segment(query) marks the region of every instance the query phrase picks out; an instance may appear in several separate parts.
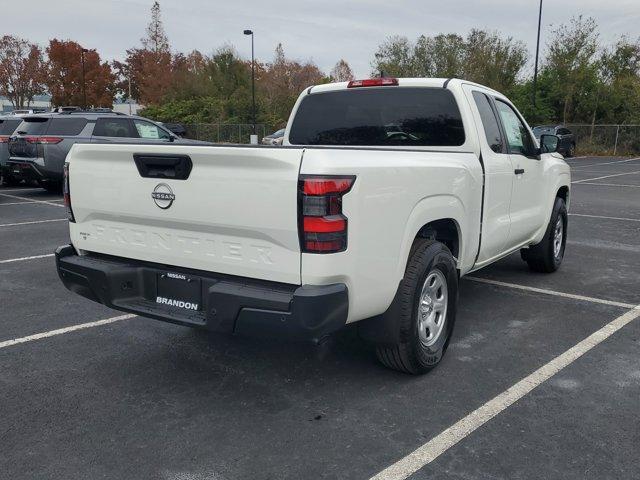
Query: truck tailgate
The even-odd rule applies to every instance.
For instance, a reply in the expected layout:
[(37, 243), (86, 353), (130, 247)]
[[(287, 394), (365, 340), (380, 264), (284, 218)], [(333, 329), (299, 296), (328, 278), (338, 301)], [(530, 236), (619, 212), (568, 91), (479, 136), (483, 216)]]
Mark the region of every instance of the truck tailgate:
[[(297, 218), (297, 188), (302, 149), (211, 146), (77, 144), (68, 155), (71, 202), (76, 223), (70, 223), (71, 242), (80, 251), (93, 252), (187, 268), (300, 285), (300, 253)], [(150, 157), (177, 155), (189, 156), (193, 168), (186, 179), (163, 178), (152, 172), (152, 178), (143, 177), (134, 160), (134, 154)]]

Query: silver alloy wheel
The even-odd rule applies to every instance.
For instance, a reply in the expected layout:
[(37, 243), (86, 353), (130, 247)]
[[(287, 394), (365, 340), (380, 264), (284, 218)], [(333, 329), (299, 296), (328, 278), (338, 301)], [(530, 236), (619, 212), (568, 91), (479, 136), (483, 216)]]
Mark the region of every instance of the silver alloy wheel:
[(558, 216), (554, 231), (553, 245), (554, 251), (554, 258), (559, 259), (560, 257), (562, 246), (564, 231), (564, 225), (563, 221), (562, 216)]
[(428, 347), (436, 343), (442, 333), (446, 318), (448, 301), (447, 281), (443, 273), (437, 269), (433, 269), (427, 276), (423, 285), (420, 295), (417, 314), (418, 316), (418, 331), (419, 337), (423, 345)]

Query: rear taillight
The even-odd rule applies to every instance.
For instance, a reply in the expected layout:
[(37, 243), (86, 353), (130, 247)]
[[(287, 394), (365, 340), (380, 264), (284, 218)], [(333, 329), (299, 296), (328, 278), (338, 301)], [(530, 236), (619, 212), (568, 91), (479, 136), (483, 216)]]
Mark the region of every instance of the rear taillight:
[(8, 143), (10, 137), (8, 136), (1, 136), (0, 134), (0, 143)]
[(302, 253), (334, 253), (346, 250), (347, 246), (347, 218), (342, 212), (342, 198), (352, 187), (356, 176), (317, 176), (301, 175), (299, 183), (299, 230)]
[(359, 80), (353, 80), (348, 83), (347, 88), (373, 87), (384, 86), (398, 86), (399, 84), (398, 79), (394, 78), (382, 77), (378, 78)]
[(75, 221), (71, 205), (71, 200), (69, 180), (69, 163), (65, 162), (63, 169), (63, 196), (64, 204), (66, 208), (69, 221), (74, 223)]
[(64, 139), (60, 137), (42, 136), (26, 136), (24, 138), (27, 143), (40, 144), (56, 144), (61, 142)]

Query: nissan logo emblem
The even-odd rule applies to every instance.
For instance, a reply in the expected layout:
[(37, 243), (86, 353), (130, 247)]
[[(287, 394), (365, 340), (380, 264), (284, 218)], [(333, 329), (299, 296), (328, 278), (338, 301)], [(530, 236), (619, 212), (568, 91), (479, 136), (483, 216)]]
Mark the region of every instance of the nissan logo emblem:
[(158, 207), (162, 209), (166, 209), (170, 208), (176, 198), (172, 190), (168, 185), (164, 183), (159, 183), (154, 189), (151, 195), (155, 203)]

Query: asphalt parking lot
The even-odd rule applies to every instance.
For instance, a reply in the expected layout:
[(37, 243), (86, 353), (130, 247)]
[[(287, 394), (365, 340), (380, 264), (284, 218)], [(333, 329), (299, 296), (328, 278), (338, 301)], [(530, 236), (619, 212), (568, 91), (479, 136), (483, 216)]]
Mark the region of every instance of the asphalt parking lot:
[(451, 479), (625, 479), (640, 478), (640, 309), (633, 308), (640, 304), (640, 158), (570, 158), (573, 178), (567, 247), (563, 267), (553, 275), (532, 274), (516, 254), (462, 280), (455, 334), (444, 362), (427, 376), (413, 377), (389, 371), (377, 363), (371, 349), (359, 341), (354, 328), (347, 328), (321, 346), (218, 336), (113, 311), (66, 291), (58, 280), (51, 252), (69, 240), (61, 198), (36, 188), (0, 188), (0, 478), (95, 479), (366, 479), (372, 478)]

